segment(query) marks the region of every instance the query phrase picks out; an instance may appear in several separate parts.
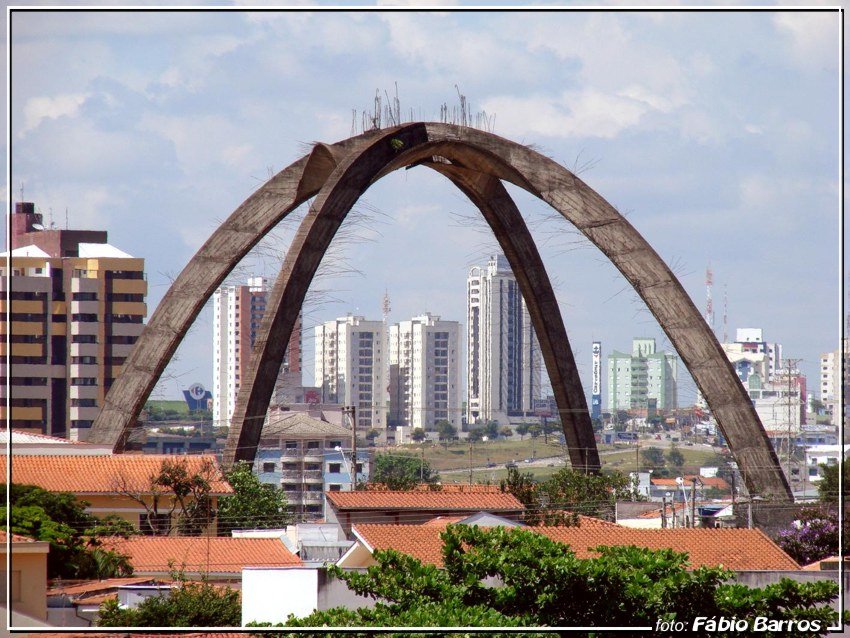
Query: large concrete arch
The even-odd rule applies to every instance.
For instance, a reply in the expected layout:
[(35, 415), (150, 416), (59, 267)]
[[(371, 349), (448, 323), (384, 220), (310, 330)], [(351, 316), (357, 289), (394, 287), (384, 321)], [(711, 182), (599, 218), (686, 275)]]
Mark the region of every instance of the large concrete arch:
[(212, 237), (185, 269), (161, 303), (127, 363), (127, 370), (116, 380), (89, 439), (112, 444), (117, 452), (121, 450), (123, 437), (193, 318), (236, 262), (282, 217), (321, 188), (314, 210), (329, 202), (335, 213), (351, 205), (369, 184), (394, 170), (435, 159), (515, 184), (550, 204), (607, 255), (643, 299), (678, 352), (707, 401), (737, 461), (749, 492), (781, 500), (790, 500), (790, 490), (774, 452), (745, 391), (708, 326), (674, 275), (640, 234), (613, 207), (577, 177), (553, 161), (524, 146), (476, 129), (436, 123), (415, 123), (381, 131), (333, 145), (322, 145), (275, 177), (242, 205)]
[[(589, 413), (578, 372), (554, 292), (535, 244), (518, 209), (500, 181), (486, 174), (464, 168), (460, 165), (429, 161), (424, 164), (445, 175), (478, 207), (493, 231), (515, 274), (537, 335), (558, 406), (572, 466), (583, 471), (597, 472), (601, 467)], [(335, 185), (327, 191), (321, 190), (311, 210), (303, 220), (283, 263), (280, 273), (266, 302), (266, 310), (258, 332), (249, 370), (243, 372), (241, 389), (237, 399), (224, 456), (225, 466), (239, 460), (254, 461), (266, 412), (291, 333), (313, 275), (350, 208), (334, 205), (334, 199), (353, 186), (332, 176), (327, 183)], [(373, 159), (368, 151), (354, 158), (354, 162), (368, 163)], [(371, 182), (363, 180), (357, 185), (365, 190)]]

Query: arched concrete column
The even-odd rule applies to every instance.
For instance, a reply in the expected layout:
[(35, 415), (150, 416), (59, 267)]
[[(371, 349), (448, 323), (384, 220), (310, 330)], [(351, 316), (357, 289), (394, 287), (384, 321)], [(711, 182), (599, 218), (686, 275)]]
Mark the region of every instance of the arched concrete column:
[[(670, 339), (706, 399), (738, 463), (750, 493), (782, 500), (790, 500), (790, 491), (775, 454), (744, 389), (710, 329), (678, 281), (642, 236), (606, 201), (571, 172), (533, 150), (500, 137), (474, 129), (438, 123), (413, 123), (322, 148), (332, 157), (352, 151), (334, 172), (340, 178), (342, 164), (351, 165), (362, 143), (365, 152), (383, 143), (384, 153), (372, 153), (370, 163), (357, 163), (363, 173), (344, 176), (352, 193), (393, 170), (437, 157), (515, 184), (549, 203), (605, 253), (637, 291)], [(149, 348), (144, 334), (139, 343), (147, 349), (142, 357), (132, 353), (131, 380), (124, 384), (119, 376), (91, 433), (97, 441), (113, 443), (119, 450), (121, 435), (130, 425), (174, 349), (165, 347)], [(151, 339), (177, 343), (206, 299), (233, 265), (230, 260), (238, 251), (229, 246), (225, 266), (204, 275), (191, 262), (182, 275), (189, 270), (199, 281), (181, 281), (182, 297), (170, 298), (167, 308), (154, 314), (157, 330), (167, 329), (168, 334), (153, 333)], [(262, 219), (281, 218), (292, 208), (285, 201), (296, 199), (296, 189), (288, 186), (272, 205), (277, 212)], [(225, 241), (247, 246), (243, 254), (270, 228), (260, 225), (245, 229), (241, 244), (234, 236)], [(299, 182), (312, 189), (319, 180), (304, 174), (305, 158), (287, 179), (297, 173)], [(228, 221), (235, 225), (231, 232), (239, 233), (239, 216), (235, 212)], [(311, 156), (319, 166), (328, 163), (327, 156)], [(214, 250), (203, 256), (211, 266), (215, 264)]]
[[(425, 161), (427, 166), (445, 175), (466, 194), (481, 211), (494, 233), (513, 270), (536, 332), (561, 416), (572, 466), (583, 471), (599, 471), (600, 463), (585, 397), (556, 298), (539, 253), (519, 211), (500, 181), (490, 176), (455, 165)], [(322, 190), (299, 229), (268, 299), (248, 370), (243, 373), (243, 381), (234, 412), (223, 462), (228, 465), (237, 460), (254, 461), (264, 419), (290, 336), (310, 281), (299, 280), (307, 274), (311, 278), (350, 208), (340, 209), (333, 205), (336, 194)], [(341, 176), (334, 187), (344, 192), (353, 186)], [(372, 158), (362, 156), (347, 170), (354, 171), (358, 161), (369, 162)], [(372, 181), (364, 179), (356, 183), (365, 190)]]
[(190, 327), (209, 298), (244, 256), (283, 218), (317, 192), (340, 158), (377, 134), (372, 132), (333, 145), (317, 144), (311, 152), (281, 171), (256, 191), (220, 225), (179, 274), (159, 304), (124, 364), (120, 375), (116, 378), (92, 427), (87, 440), (93, 443), (111, 445), (116, 453), (123, 451), (126, 438), (154, 387)]

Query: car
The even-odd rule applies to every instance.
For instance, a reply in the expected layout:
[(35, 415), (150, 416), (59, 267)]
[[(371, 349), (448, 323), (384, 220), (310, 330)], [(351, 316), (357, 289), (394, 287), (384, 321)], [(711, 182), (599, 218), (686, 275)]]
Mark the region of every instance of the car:
[(531, 459), (524, 459), (524, 463), (530, 463), (531, 461)]

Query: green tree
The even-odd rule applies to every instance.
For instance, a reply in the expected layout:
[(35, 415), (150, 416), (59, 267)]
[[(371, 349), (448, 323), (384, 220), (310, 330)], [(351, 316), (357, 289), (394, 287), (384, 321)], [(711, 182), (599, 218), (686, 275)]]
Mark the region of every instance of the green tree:
[[(790, 632), (798, 636), (819, 636), (838, 619), (829, 604), (838, 594), (837, 584), (831, 581), (800, 583), (787, 579), (759, 590), (725, 582), (733, 575), (720, 567), (688, 569), (687, 555), (667, 549), (654, 551), (633, 547), (597, 547), (598, 557), (579, 560), (570, 549), (528, 529), (451, 525), (442, 533), (444, 570), (391, 550), (374, 552), (377, 563), (364, 573), (330, 569), (358, 594), (379, 600), (373, 608), (319, 610), (304, 618), (290, 617), (287, 626), (529, 626), (655, 626), (659, 622), (682, 621), (690, 630), (696, 617), (730, 617), (751, 619), (764, 615), (774, 620), (818, 621), (818, 630)], [(703, 630), (690, 635), (715, 636), (719, 634)], [(786, 636), (787, 632), (764, 632), (764, 636)], [(681, 635), (674, 632), (657, 632), (652, 635)], [(486, 584), (494, 578), (500, 585)]]
[[(838, 503), (839, 499), (839, 466), (836, 464), (833, 465), (824, 464), (820, 465), (823, 474), (821, 480), (818, 485), (818, 492), (820, 501), (824, 503)], [(850, 462), (843, 463), (843, 485), (845, 502), (850, 502)]]
[(536, 438), (540, 436), (543, 432), (543, 428), (541, 424), (537, 423), (529, 424), (528, 433), (532, 438)]
[(641, 448), (640, 455), (642, 465), (650, 469), (662, 468), (665, 464), (665, 459), (663, 451), (660, 449), (655, 447)]
[(376, 439), (380, 436), (381, 432), (378, 430), (373, 428), (365, 435), (367, 440), (370, 447), (374, 447)]
[(432, 470), (427, 460), (411, 456), (396, 454), (377, 454), (375, 458), (372, 476), (372, 482), (385, 484), (390, 490), (404, 490), (411, 489), (420, 483), (426, 483), (435, 484), (439, 479), (439, 475)]
[(544, 437), (544, 442), (548, 444), (548, 437), (549, 435), (559, 431), (561, 427), (560, 423), (546, 420), (541, 425), (541, 429), (543, 433)]
[(680, 471), (683, 467), (685, 462), (685, 457), (681, 450), (676, 446), (672, 445), (669, 450), (667, 454), (667, 458), (671, 465), (675, 468)]
[(220, 497), (218, 515), (218, 535), (229, 536), (234, 529), (280, 529), (294, 521), (285, 495), (282, 490), (272, 485), (262, 483), (247, 462), (239, 461), (225, 474), (225, 478), (234, 490), (234, 494), (230, 496)]
[(98, 626), (103, 627), (232, 627), (241, 625), (241, 608), (239, 592), (230, 588), (211, 584), (207, 582), (193, 583), (180, 578), (176, 587), (167, 593), (147, 598), (134, 608), (121, 608), (116, 598), (109, 599), (100, 606)]
[[(102, 547), (100, 536), (111, 536), (119, 528), (126, 532), (126, 526), (118, 524), (113, 520), (101, 521), (85, 511), (86, 501), (77, 501), (73, 493), (53, 493), (36, 486), (12, 484), (8, 492), (11, 509), (0, 507), (0, 525), (8, 526), (9, 531), (50, 543), (47, 568), (48, 578), (82, 579), (118, 577), (132, 575), (132, 567), (125, 555)], [(0, 502), (6, 502), (7, 484), (0, 486)]]
[(513, 434), (513, 431), (510, 426), (502, 426), (499, 430), (499, 436), (500, 436), (506, 439), (510, 438)]
[(629, 476), (619, 472), (588, 474), (566, 467), (561, 469), (540, 485), (541, 497), (550, 509), (565, 510), (589, 516), (613, 519), (616, 500), (641, 500), (635, 489)]
[(482, 441), (486, 431), (482, 428), (476, 428), (469, 431), (468, 436), (468, 441), (473, 442), (478, 442)]
[(522, 503), (525, 509), (524, 514), (525, 523), (529, 525), (574, 525), (578, 523), (578, 518), (576, 514), (549, 507), (548, 500), (544, 497), (539, 485), (535, 481), (531, 473), (520, 473), (515, 466), (509, 466), (507, 477), (500, 482), (500, 490), (513, 495)]
[(443, 442), (446, 449), (448, 448), (448, 443), (456, 438), (457, 434), (457, 430), (448, 420), (440, 420), (434, 425), (439, 437), (439, 440)]
[(484, 428), (484, 435), (488, 437), (489, 440), (493, 440), (498, 438), (499, 434), (499, 426), (498, 422), (494, 420), (490, 420), (485, 424)]
[(423, 442), (427, 437), (427, 436), (423, 428), (414, 428), (411, 437), (413, 441), (418, 442)]
[(515, 430), (520, 436), (523, 441), (524, 436), (529, 433), (530, 426), (526, 423), (521, 423), (515, 426)]

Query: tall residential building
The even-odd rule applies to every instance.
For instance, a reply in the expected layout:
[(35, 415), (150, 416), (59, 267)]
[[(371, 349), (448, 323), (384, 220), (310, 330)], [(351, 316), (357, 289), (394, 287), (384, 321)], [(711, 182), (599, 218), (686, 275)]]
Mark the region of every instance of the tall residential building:
[(503, 424), (523, 417), (533, 417), (535, 401), (541, 398), (541, 370), (542, 358), (539, 344), (517, 282), (504, 255), (496, 255), (491, 257), (486, 267), (472, 267), (467, 280), (467, 330), (468, 392), (467, 419), (469, 423), (485, 423), (493, 419)]
[[(266, 300), (270, 290), (265, 279), (261, 277), (248, 278), (247, 285), (221, 287), (213, 294), (214, 316), (213, 344), (214, 354), (213, 408), (213, 418), (216, 425), (230, 425), (230, 420), (234, 411), (242, 377), (248, 370), (254, 344), (266, 306)], [(278, 388), (286, 384), (301, 385), (301, 318), (299, 314), (286, 350), (277, 383)]]
[[(833, 351), (821, 354), (820, 359), (820, 369), (819, 390), (817, 397), (832, 414), (832, 425), (838, 425), (842, 411), (839, 401), (843, 376), (842, 369), (843, 367), (845, 376), (850, 369), (850, 338), (844, 337), (843, 346)], [(845, 410), (849, 399), (845, 378), (844, 399)]]
[[(106, 231), (92, 231), (43, 228), (41, 215), (35, 212), (34, 203), (16, 203), (12, 219), (10, 271), (6, 268), (6, 252), (0, 270), (0, 308), (6, 312), (6, 291), (9, 286), (8, 323), (0, 323), (0, 358), (3, 364), (0, 415), (12, 428), (33, 430), (53, 436), (85, 440), (106, 395), (142, 330), (147, 310), (145, 299), (147, 291), (143, 259), (134, 257), (108, 244)], [(7, 377), (10, 391), (8, 415), (5, 406)]]
[(390, 379), (390, 424), (397, 426), (408, 426), (431, 430), (438, 421), (446, 420), (459, 429), (461, 425), (460, 361), (460, 323), (452, 321), (442, 321), (440, 317), (427, 314), (390, 326), (389, 351)]
[(656, 352), (655, 338), (634, 338), (631, 354), (614, 351), (608, 356), (608, 409), (613, 413), (618, 410), (629, 411), (639, 415), (645, 415), (654, 408), (658, 410), (667, 411), (677, 408), (677, 378), (678, 356), (668, 352)]
[(349, 316), (323, 323), (315, 328), (315, 385), (320, 388), (321, 403), (331, 403), (356, 407), (357, 429), (375, 429), (384, 432), (386, 428), (387, 379), (385, 350), (386, 338), (386, 327), (382, 321), (367, 321), (363, 316)]

